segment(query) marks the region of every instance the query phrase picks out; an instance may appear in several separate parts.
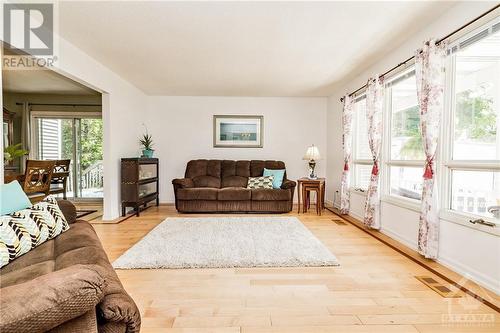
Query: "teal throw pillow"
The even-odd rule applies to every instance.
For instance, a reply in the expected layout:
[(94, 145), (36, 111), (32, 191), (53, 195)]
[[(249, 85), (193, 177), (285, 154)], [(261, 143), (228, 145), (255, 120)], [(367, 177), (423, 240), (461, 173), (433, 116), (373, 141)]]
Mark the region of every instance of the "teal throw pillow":
[(278, 169), (274, 170), (272, 169), (268, 169), (264, 168), (263, 176), (273, 176), (273, 188), (277, 189), (281, 188), (282, 183), (283, 181), (285, 170), (286, 169)]
[(22, 189), (18, 181), (12, 181), (11, 183), (5, 184), (0, 185), (0, 215), (5, 215), (10, 214), (16, 211), (25, 209), (32, 206), (31, 202), (25, 193)]

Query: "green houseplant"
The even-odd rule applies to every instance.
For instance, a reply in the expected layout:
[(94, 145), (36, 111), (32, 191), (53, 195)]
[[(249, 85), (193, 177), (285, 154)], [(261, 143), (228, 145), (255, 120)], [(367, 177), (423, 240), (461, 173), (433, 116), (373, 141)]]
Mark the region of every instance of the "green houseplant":
[(11, 145), (9, 146), (4, 148), (4, 162), (9, 163), (14, 160), (18, 158), (28, 154), (28, 151), (21, 148), (22, 144), (23, 143), (17, 143), (19, 144)]
[(143, 149), (142, 152), (144, 157), (150, 158), (153, 157), (154, 150), (152, 149), (153, 145), (152, 136), (147, 133), (141, 137), (139, 141)]

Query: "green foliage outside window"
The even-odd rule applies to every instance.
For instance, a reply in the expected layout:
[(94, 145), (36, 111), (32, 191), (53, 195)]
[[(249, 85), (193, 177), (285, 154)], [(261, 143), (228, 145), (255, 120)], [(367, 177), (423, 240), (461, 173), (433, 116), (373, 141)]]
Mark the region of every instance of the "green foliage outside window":
[[(81, 119), (80, 124), (80, 134), (81, 138), (80, 157), (81, 170), (84, 170), (95, 162), (103, 159), (102, 152), (102, 140), (103, 136), (102, 119)], [(72, 134), (72, 120), (63, 120), (62, 125), (62, 158), (72, 158), (73, 143)]]
[(455, 122), (455, 138), (465, 137), (467, 138), (479, 140), (482, 142), (495, 142), (496, 138), (496, 128), (497, 130), (496, 120), (497, 116), (493, 107), (493, 100), (482, 96), (473, 96), (476, 94), (471, 90), (467, 90), (457, 94), (457, 100)]
[(414, 106), (397, 113), (393, 116), (393, 136), (398, 137), (409, 137), (401, 149), (400, 154), (402, 159), (411, 160), (419, 160), (424, 159), (422, 140), (420, 130), (420, 125), (419, 106)]

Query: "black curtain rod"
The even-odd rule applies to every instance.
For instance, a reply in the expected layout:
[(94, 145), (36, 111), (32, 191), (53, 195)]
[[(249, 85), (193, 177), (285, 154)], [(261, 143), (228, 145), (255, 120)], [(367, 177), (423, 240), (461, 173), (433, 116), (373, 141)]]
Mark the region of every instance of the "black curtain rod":
[[(467, 27), (480, 19), (494, 11), (500, 7), (500, 3), (494, 7), (477, 17), (468, 22), (445, 36), (436, 41), (436, 45), (438, 45), (445, 40)], [(407, 63), (415, 58), (415, 56), (412, 56), (381, 74), (378, 78), (381, 78)], [(368, 86), (366, 84), (347, 95), (351, 96), (355, 95), (355, 94)], [(340, 100), (342, 102), (344, 101), (344, 97), (341, 97)]]
[[(70, 106), (74, 107), (79, 106), (103, 106), (100, 104), (76, 104), (58, 103), (28, 103), (28, 105), (37, 106)], [(21, 103), (17, 102), (16, 105), (22, 105), (25, 103)]]

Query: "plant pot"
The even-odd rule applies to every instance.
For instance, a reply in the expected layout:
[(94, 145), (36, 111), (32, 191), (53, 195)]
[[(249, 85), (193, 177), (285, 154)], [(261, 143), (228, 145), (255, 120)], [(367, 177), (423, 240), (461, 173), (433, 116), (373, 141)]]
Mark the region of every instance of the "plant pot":
[(144, 157), (148, 158), (152, 158), (154, 153), (154, 150), (148, 149), (144, 149), (146, 150), (142, 150), (143, 156)]

